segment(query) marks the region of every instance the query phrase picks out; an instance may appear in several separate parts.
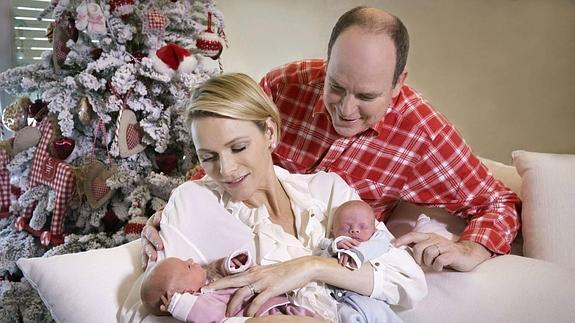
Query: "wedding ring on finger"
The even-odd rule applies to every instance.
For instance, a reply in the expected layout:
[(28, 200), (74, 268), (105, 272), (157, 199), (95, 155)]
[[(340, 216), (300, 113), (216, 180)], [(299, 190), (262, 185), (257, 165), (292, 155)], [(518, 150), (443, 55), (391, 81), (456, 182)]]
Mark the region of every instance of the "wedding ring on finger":
[(249, 288), (250, 292), (250, 297), (256, 295), (257, 293), (253, 285), (252, 284), (248, 284), (247, 287)]

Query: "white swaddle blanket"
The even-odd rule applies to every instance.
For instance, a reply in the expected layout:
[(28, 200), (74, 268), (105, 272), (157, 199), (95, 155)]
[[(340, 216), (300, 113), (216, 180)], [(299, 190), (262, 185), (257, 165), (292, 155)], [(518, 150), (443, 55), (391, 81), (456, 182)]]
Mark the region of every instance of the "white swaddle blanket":
[[(251, 230), (239, 220), (228, 213), (219, 203), (215, 195), (208, 189), (194, 182), (186, 182), (174, 190), (164, 210), (160, 226), (160, 235), (164, 244), (164, 251), (158, 253), (158, 261), (168, 257), (177, 257), (183, 259), (191, 258), (203, 265), (224, 257), (239, 249), (243, 249), (255, 254), (254, 240)], [(144, 308), (140, 299), (140, 286), (146, 273), (143, 273), (137, 280), (122, 307), (119, 318), (119, 322), (178, 322), (170, 317), (161, 317), (150, 315)], [(150, 262), (148, 266), (152, 266), (156, 263)]]

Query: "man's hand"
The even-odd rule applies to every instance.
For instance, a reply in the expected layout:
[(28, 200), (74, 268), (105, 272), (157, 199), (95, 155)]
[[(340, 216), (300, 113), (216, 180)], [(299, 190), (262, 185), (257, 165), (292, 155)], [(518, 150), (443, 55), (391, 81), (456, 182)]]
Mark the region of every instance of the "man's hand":
[(160, 221), (162, 216), (163, 210), (159, 210), (151, 216), (148, 220), (145, 227), (143, 229), (141, 235), (142, 250), (141, 263), (142, 269), (145, 270), (147, 266), (149, 260), (155, 261), (157, 258), (157, 251), (163, 250), (164, 246), (159, 234)]
[(469, 241), (462, 241), (454, 242), (434, 233), (430, 233), (410, 232), (394, 240), (393, 245), (397, 247), (411, 245), (413, 250), (413, 256), (416, 262), (420, 265), (425, 265), (430, 267), (437, 271), (441, 271), (446, 267), (459, 271), (469, 271), (473, 269), (482, 262), (490, 258), (491, 252), (481, 245), (475, 242)]

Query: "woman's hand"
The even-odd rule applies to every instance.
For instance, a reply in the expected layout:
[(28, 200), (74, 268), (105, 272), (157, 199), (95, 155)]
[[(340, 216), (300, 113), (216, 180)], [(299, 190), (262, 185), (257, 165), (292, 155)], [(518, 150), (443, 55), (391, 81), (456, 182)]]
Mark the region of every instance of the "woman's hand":
[(328, 321), (322, 319), (304, 316), (299, 316), (277, 315), (269, 315), (267, 316), (262, 316), (253, 318), (249, 318), (246, 322), (251, 323), (291, 323), (289, 322), (298, 323), (324, 323)]
[(160, 221), (162, 216), (163, 210), (157, 210), (148, 220), (145, 226), (142, 231), (141, 236), (142, 249), (141, 264), (143, 270), (145, 270), (147, 266), (149, 260), (155, 261), (157, 258), (157, 251), (163, 250), (164, 246), (159, 234)]
[(428, 265), (436, 271), (441, 271), (446, 267), (459, 271), (469, 271), (473, 269), (482, 262), (490, 258), (491, 252), (481, 245), (475, 242), (469, 241), (462, 241), (454, 242), (434, 233), (430, 233), (410, 232), (394, 240), (393, 243), (396, 247), (407, 245), (412, 245), (414, 259), (420, 265)]
[(227, 307), (226, 316), (231, 316), (241, 303), (255, 295), (250, 305), (247, 310), (247, 316), (254, 316), (257, 311), (264, 302), (273, 297), (302, 287), (314, 279), (315, 271), (317, 265), (315, 261), (316, 257), (310, 256), (305, 256), (277, 264), (262, 266), (255, 266), (242, 273), (225, 277), (209, 284), (206, 288), (213, 289), (221, 289), (234, 287), (239, 288), (230, 300)]

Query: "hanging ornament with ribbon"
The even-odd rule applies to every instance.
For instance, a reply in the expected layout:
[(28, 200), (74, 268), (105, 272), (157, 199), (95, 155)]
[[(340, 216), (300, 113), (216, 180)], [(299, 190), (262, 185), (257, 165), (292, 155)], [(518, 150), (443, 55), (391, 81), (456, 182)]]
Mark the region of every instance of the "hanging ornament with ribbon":
[(84, 167), (85, 173), (85, 179), (83, 185), (83, 191), (86, 197), (88, 204), (94, 209), (98, 209), (107, 203), (109, 199), (113, 196), (114, 190), (110, 189), (106, 184), (106, 180), (112, 176), (115, 172), (115, 168), (111, 166), (111, 158), (108, 150), (108, 165), (95, 158), (95, 149), (97, 138), (101, 132), (102, 141), (106, 146), (107, 151), (108, 147), (105, 142), (107, 137), (105, 125), (101, 119), (98, 122), (94, 131), (94, 145), (91, 157)]
[(215, 60), (219, 59), (220, 56), (223, 49), (222, 41), (219, 35), (213, 32), (211, 27), (212, 23), (212, 13), (208, 12), (207, 28), (205, 32), (201, 33), (198, 37), (196, 41), (196, 46), (200, 51), (203, 55), (211, 58)]

